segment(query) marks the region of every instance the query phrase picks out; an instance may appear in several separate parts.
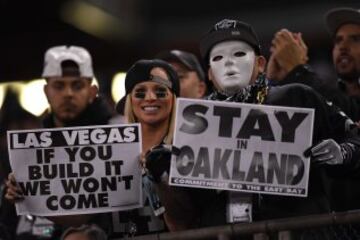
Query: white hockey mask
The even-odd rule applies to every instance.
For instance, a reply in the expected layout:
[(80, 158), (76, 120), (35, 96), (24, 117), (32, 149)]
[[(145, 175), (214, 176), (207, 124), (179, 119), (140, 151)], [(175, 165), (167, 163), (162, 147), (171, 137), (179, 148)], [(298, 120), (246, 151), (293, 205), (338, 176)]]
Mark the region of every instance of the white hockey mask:
[(254, 50), (250, 45), (245, 42), (241, 41), (226, 41), (217, 44), (213, 47), (210, 53), (210, 65), (213, 76), (213, 80), (218, 91), (222, 92), (229, 96), (237, 92), (250, 84), (251, 78), (253, 72), (255, 61), (255, 54)]

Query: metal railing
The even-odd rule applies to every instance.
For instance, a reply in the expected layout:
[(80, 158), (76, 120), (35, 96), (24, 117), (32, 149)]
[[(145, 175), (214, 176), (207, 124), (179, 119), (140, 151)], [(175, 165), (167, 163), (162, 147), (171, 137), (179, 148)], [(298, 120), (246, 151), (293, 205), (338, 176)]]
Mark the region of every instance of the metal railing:
[(227, 240), (236, 237), (253, 235), (255, 240), (262, 239), (268, 239), (266, 235), (278, 232), (286, 233), (293, 230), (321, 227), (332, 225), (355, 223), (360, 223), (360, 210), (356, 210), (352, 211), (342, 212), (327, 214), (303, 216), (288, 218), (255, 222), (251, 223), (241, 223), (221, 226), (204, 228), (168, 233), (164, 233), (148, 235), (134, 237), (131, 239), (138, 240), (206, 240), (212, 239)]

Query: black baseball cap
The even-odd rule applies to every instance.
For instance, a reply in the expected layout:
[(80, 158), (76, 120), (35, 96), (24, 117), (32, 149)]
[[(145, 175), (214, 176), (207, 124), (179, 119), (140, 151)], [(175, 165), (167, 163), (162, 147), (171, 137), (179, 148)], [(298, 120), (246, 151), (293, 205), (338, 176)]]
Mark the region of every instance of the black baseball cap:
[(350, 23), (359, 24), (360, 26), (360, 9), (357, 9), (344, 7), (342, 8), (335, 8), (327, 12), (325, 16), (325, 20), (327, 27), (329, 31), (332, 35), (335, 35), (337, 31), (342, 25)]
[(256, 54), (261, 55), (261, 50), (260, 43), (258, 39), (257, 35), (252, 27), (248, 24), (244, 22), (238, 20), (228, 19), (224, 19), (217, 23), (204, 35), (200, 41), (200, 52), (203, 60), (207, 65), (210, 51), (211, 51), (212, 47), (218, 43), (228, 40), (238, 40), (243, 41), (247, 43), (253, 47)]
[(205, 74), (202, 68), (200, 63), (195, 55), (189, 52), (188, 52), (175, 49), (174, 50), (164, 51), (161, 52), (156, 55), (156, 58), (161, 59), (167, 61), (172, 61), (177, 62), (182, 64), (190, 71), (195, 71), (201, 81), (205, 81)]
[[(125, 87), (126, 95), (128, 95), (138, 83), (149, 81), (153, 81), (158, 82), (165, 85), (177, 96), (179, 96), (180, 90), (179, 84), (179, 80), (177, 74), (170, 64), (162, 60), (158, 59), (146, 60), (148, 59), (143, 59), (136, 62), (131, 66), (126, 75), (125, 80)], [(150, 75), (151, 71), (154, 67), (159, 67), (165, 70), (168, 76), (168, 79), (159, 78), (159, 77)], [(116, 108), (117, 112), (121, 113), (124, 106), (125, 97), (117, 103)]]

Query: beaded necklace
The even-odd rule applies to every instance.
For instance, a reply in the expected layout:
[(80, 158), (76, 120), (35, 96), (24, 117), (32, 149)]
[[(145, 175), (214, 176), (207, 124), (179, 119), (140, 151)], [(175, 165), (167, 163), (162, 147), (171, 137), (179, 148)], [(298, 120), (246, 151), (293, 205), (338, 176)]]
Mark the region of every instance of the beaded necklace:
[(241, 102), (248, 103), (263, 104), (265, 101), (268, 94), (268, 91), (269, 87), (266, 79), (265, 74), (259, 74), (259, 76), (256, 80), (254, 84), (241, 89), (238, 93), (234, 94), (231, 96), (227, 96), (227, 95), (223, 93), (218, 91), (215, 91), (206, 99), (211, 100), (217, 100), (233, 102)]

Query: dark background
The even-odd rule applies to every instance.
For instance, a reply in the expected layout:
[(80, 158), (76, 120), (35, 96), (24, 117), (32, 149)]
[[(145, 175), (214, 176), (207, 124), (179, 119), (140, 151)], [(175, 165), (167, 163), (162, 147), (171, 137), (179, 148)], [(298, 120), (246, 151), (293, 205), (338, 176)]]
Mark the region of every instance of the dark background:
[[(360, 1), (308, 1), (260, 0), (256, 1), (248, 0), (227, 0), (217, 1), (185, 0), (180, 1), (172, 0), (36, 0), (0, 0), (0, 37), (1, 41), (0, 74), (0, 82), (35, 79), (41, 75), (43, 60), (43, 55), (46, 49), (55, 45), (78, 45), (86, 47), (92, 54), (96, 75), (101, 84), (107, 89), (114, 74), (119, 71), (126, 71), (132, 63), (141, 58), (151, 58), (159, 51), (165, 49), (178, 48), (191, 51), (198, 55), (198, 42), (203, 33), (207, 31), (211, 25), (224, 18), (235, 18), (252, 24), (257, 31), (267, 56), (272, 37), (275, 32), (282, 28), (303, 32), (305, 40), (309, 47), (311, 62), (318, 71), (326, 77), (331, 63), (331, 40), (324, 23), (324, 14), (333, 7), (344, 6), (360, 8)], [(111, 19), (103, 22), (102, 14), (104, 14)], [(75, 20), (79, 18), (83, 22), (79, 25)], [(83, 27), (90, 24), (90, 30)]]

